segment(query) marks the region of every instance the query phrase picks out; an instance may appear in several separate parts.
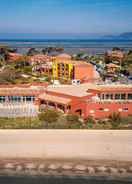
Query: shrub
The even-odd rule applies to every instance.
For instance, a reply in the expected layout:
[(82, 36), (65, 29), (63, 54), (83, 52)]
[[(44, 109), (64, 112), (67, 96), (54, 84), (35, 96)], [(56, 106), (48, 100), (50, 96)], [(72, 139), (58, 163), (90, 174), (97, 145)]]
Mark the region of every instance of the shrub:
[(109, 116), (109, 122), (111, 123), (112, 129), (116, 129), (119, 128), (119, 127), (121, 123), (121, 118), (120, 113), (115, 113), (115, 112)]
[(79, 116), (71, 114), (68, 114), (66, 117), (67, 121), (71, 123), (75, 123), (79, 121)]
[(0, 118), (0, 129), (41, 129), (43, 127), (41, 121), (38, 121), (40, 120), (36, 117), (37, 118)]
[(47, 128), (48, 128), (49, 124), (50, 124), (57, 121), (59, 117), (59, 113), (58, 112), (54, 110), (48, 110), (50, 109), (47, 110), (43, 112), (38, 115), (40, 122), (41, 120), (44, 124), (44, 127)]
[(89, 116), (85, 121), (85, 124), (86, 128), (91, 129), (94, 127), (95, 123), (95, 122), (93, 118), (94, 117)]

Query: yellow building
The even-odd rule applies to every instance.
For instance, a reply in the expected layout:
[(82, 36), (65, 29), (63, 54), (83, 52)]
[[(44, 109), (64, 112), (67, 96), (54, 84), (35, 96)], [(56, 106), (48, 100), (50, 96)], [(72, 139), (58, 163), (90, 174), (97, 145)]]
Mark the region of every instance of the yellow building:
[(79, 81), (86, 79), (86, 78), (89, 79), (93, 79), (94, 75), (94, 69), (93, 65), (86, 63), (82, 61), (77, 61), (69, 59), (56, 58), (53, 60), (52, 69), (52, 79), (55, 80), (62, 80), (69, 81), (69, 82), (73, 80), (81, 80)]
[(74, 78), (73, 73), (73, 67), (74, 69), (73, 64), (74, 63), (70, 63), (68, 59), (68, 61), (65, 60), (64, 62), (64, 60), (61, 62), (57, 60), (53, 62), (52, 67), (52, 77), (54, 80), (58, 80), (61, 79), (65, 80), (69, 81), (67, 80), (72, 80)]

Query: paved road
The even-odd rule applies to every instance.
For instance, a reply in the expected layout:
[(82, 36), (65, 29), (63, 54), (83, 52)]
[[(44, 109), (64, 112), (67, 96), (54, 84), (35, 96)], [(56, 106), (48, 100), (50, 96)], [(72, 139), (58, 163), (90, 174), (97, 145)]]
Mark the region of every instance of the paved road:
[(33, 158), (37, 157), (47, 159), (59, 159), (57, 158), (66, 159), (72, 158), (79, 159), (92, 159), (90, 160), (100, 159), (126, 161), (132, 161), (132, 131), (115, 131), (85, 130), (0, 130), (0, 157), (21, 158), (19, 157)]

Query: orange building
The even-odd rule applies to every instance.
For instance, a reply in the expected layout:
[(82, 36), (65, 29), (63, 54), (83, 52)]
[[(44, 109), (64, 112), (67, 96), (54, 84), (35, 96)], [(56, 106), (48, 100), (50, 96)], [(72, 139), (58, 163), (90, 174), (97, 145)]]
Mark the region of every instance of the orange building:
[(33, 72), (37, 72), (42, 73), (45, 75), (50, 76), (52, 75), (52, 57), (46, 55), (38, 54), (30, 57), (30, 62), (33, 67), (32, 70)]
[(9, 60), (13, 62), (16, 61), (22, 57), (22, 54), (16, 53), (11, 53), (10, 51), (9, 56)]
[(51, 57), (46, 55), (38, 54), (30, 57), (30, 62), (32, 65), (36, 64), (40, 64), (44, 63), (49, 62), (51, 61)]
[(90, 79), (90, 80), (95, 78), (94, 74), (95, 69), (94, 69), (93, 65), (85, 62), (72, 60), (68, 59), (62, 59), (56, 58), (54, 62), (53, 63), (52, 68), (53, 74), (52, 78), (56, 80), (60, 80), (62, 79), (66, 81), (80, 80), (78, 81), (82, 82), (81, 81), (86, 79)]
[(122, 85), (110, 86), (104, 85), (100, 86), (94, 85), (84, 84), (80, 84), (82, 85), (76, 86), (71, 85), (59, 87), (53, 87), (55, 88), (50, 87), (46, 92), (38, 96), (38, 100), (39, 104), (44, 106), (44, 108), (50, 108), (63, 111), (65, 113), (77, 114), (78, 115), (85, 119), (86, 118), (90, 116), (91, 116), (98, 119), (102, 118), (106, 118), (108, 117), (115, 112), (115, 113), (119, 113), (122, 117), (132, 116), (132, 86), (130, 85)]
[(96, 76), (95, 75), (95, 70), (93, 65), (92, 64), (81, 61), (72, 60), (71, 56), (67, 54), (60, 54), (59, 56), (53, 57), (45, 55), (36, 55), (31, 57), (30, 59), (30, 63), (31, 63), (33, 67), (32, 71), (35, 72), (39, 72), (44, 74), (52, 78), (52, 80), (63, 80), (66, 82), (70, 82), (70, 83), (74, 81), (79, 81), (79, 83), (83, 81), (89, 81), (93, 80)]
[[(15, 104), (20, 107), (19, 116), (25, 116), (29, 113), (22, 114), (23, 104), (29, 104), (31, 110), (34, 105), (37, 107), (38, 110), (40, 108), (47, 109), (45, 108), (54, 109), (58, 111), (61, 111), (67, 114), (76, 114), (80, 116), (85, 119), (90, 116), (98, 119), (101, 118), (106, 118), (110, 115), (115, 112), (120, 114), (121, 116), (126, 117), (132, 114), (132, 85), (93, 85), (87, 83), (79, 85), (68, 85), (54, 86), (50, 86), (46, 83), (42, 84), (36, 83), (38, 84), (24, 85), (4, 85), (0, 86), (0, 116), (3, 116), (3, 113), (8, 116), (8, 112), (4, 109), (11, 106), (11, 110), (13, 109)], [(11, 111), (16, 114), (16, 111)], [(12, 112), (9, 110), (9, 114)]]

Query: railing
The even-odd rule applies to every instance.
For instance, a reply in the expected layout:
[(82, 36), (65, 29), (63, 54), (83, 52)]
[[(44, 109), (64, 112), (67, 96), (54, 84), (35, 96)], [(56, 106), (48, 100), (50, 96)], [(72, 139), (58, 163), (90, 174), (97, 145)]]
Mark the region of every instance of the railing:
[(37, 116), (38, 112), (38, 110), (37, 106), (36, 106), (32, 103), (13, 103), (15, 104), (11, 103), (13, 104), (9, 103), (1, 103), (0, 106), (0, 117), (11, 117), (9, 118), (14, 117), (33, 117)]

